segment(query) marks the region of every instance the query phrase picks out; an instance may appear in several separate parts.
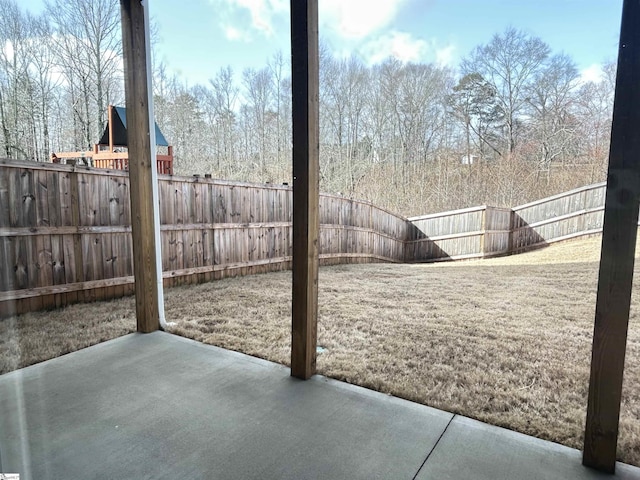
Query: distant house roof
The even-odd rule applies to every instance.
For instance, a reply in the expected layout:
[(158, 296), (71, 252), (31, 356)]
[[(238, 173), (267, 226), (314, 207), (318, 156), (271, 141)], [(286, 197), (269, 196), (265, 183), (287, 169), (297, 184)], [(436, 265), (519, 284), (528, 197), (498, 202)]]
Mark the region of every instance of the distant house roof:
[[(113, 120), (113, 141), (114, 145), (123, 146), (128, 146), (127, 135), (126, 108), (114, 106), (113, 109), (112, 122)], [(155, 125), (156, 146), (170, 146), (156, 123)], [(109, 145), (109, 125), (107, 124), (99, 143), (101, 145)]]

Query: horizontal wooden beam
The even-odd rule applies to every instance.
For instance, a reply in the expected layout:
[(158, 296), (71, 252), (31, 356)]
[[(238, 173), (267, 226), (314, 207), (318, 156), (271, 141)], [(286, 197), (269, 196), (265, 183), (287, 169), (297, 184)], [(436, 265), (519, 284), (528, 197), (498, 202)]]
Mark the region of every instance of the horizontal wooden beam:
[(571, 190), (547, 197), (514, 207), (513, 206), (513, 210), (517, 212), (518, 211), (539, 205), (547, 203), (551, 201), (558, 200), (564, 198), (583, 192), (591, 191), (600, 189), (604, 189), (606, 186), (606, 182), (600, 182), (598, 183), (576, 188)]
[(90, 158), (94, 155), (93, 151), (77, 151), (73, 152), (54, 152), (57, 158)]
[[(0, 292), (0, 302), (9, 301), (48, 295), (67, 293), (77, 291), (111, 287), (115, 286), (133, 284), (135, 280), (133, 276), (113, 278), (56, 285)], [(216, 272), (263, 266), (284, 264), (292, 261), (292, 256), (283, 256), (267, 259), (206, 266), (168, 270), (162, 273), (164, 279)], [(348, 259), (366, 259), (377, 260), (388, 263), (402, 263), (399, 261), (385, 256), (365, 253), (337, 253), (335, 254), (319, 254), (319, 260)]]
[(85, 234), (89, 235), (94, 234), (98, 235), (120, 233), (131, 233), (131, 226), (61, 226), (59, 227), (26, 227), (4, 228), (0, 228), (0, 238), (5, 237), (43, 236), (47, 235), (64, 235)]
[(589, 214), (603, 212), (604, 210), (604, 206), (594, 208), (577, 210), (573, 212), (566, 214), (530, 223), (525, 223), (525, 225), (513, 229), (514, 232), (517, 232), (521, 230), (526, 230), (550, 224), (556, 223), (574, 218), (583, 216)]
[(481, 206), (476, 206), (460, 209), (434, 213), (411, 217), (407, 218), (408, 221), (413, 222), (432, 219), (449, 216), (459, 215), (463, 214), (476, 212), (483, 211), (487, 209), (487, 205), (479, 205)]
[(108, 279), (104, 279), (92, 281), (78, 282), (42, 287), (0, 292), (0, 302), (2, 302), (47, 295), (67, 293), (84, 290), (89, 290), (97, 288), (103, 288), (134, 283), (134, 277), (131, 276)]

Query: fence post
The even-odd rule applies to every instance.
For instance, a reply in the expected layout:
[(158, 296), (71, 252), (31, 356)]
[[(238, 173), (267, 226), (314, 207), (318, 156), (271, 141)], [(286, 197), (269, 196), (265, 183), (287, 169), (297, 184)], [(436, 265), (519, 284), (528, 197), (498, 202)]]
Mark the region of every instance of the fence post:
[(482, 233), (481, 236), (480, 247), (482, 257), (484, 257), (487, 252), (486, 251), (487, 219), (487, 211), (490, 207), (484, 205), (481, 216), (481, 229)]
[(509, 228), (508, 249), (507, 254), (510, 255), (514, 253), (515, 247), (515, 219), (516, 215), (515, 210), (511, 209), (510, 212)]

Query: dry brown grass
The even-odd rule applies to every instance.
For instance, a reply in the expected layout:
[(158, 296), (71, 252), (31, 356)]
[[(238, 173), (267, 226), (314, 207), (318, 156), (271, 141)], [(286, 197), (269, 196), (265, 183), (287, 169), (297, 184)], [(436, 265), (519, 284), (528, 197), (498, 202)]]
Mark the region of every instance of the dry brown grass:
[(0, 374), (56, 357), (133, 332), (136, 327), (134, 298), (130, 297), (113, 301), (87, 304), (76, 304), (63, 309), (46, 312), (31, 313), (0, 320)]
[[(326, 349), (318, 358), (318, 370), (325, 375), (575, 447), (582, 448), (600, 242), (600, 237), (561, 244), (522, 255), (489, 260), (422, 265), (351, 265), (320, 269), (319, 344)], [(240, 278), (168, 292), (167, 315), (178, 324), (172, 329), (174, 333), (285, 364), (289, 362), (290, 334), (290, 272), (283, 272), (259, 276)], [(640, 295), (635, 294), (629, 338), (619, 449), (621, 461), (640, 465), (640, 327), (637, 316)]]
[[(561, 244), (527, 254), (490, 260), (423, 265), (354, 265), (323, 268), (320, 273), (319, 344), (327, 350), (318, 355), (319, 373), (578, 448), (582, 445), (600, 241), (599, 237)], [(280, 272), (173, 289), (166, 291), (166, 319), (177, 323), (170, 331), (190, 338), (287, 364), (290, 346), (290, 272)], [(630, 325), (619, 448), (620, 460), (640, 466), (640, 326), (637, 314), (640, 296), (635, 288)], [(124, 322), (122, 333), (134, 328), (132, 299), (122, 301), (73, 307), (57, 312), (29, 316), (35, 327), (44, 327), (54, 315), (62, 315), (57, 321), (74, 330), (90, 317), (105, 326), (104, 317)], [(43, 336), (49, 343), (62, 328), (60, 324)], [(41, 343), (34, 342), (32, 348), (39, 350)], [(75, 316), (85, 317), (78, 325)]]

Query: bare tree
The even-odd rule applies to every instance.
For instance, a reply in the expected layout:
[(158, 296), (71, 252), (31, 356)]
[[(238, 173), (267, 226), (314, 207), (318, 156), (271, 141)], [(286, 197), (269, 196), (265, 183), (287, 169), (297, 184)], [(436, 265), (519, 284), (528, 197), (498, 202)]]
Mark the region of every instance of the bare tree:
[(510, 27), (501, 35), (496, 34), (487, 45), (480, 45), (473, 50), (469, 57), (463, 60), (461, 68), (464, 74), (478, 73), (491, 84), (497, 93), (497, 99), (504, 119), (505, 135), (505, 148), (507, 152), (514, 153), (517, 144), (521, 120), (520, 116), (526, 108), (527, 90), (551, 52), (549, 46), (540, 39)]
[(219, 138), (217, 143), (221, 146), (218, 150), (216, 161), (218, 170), (221, 171), (220, 160), (222, 156), (222, 166), (227, 172), (237, 160), (236, 155), (236, 143), (237, 139), (236, 132), (236, 111), (239, 89), (234, 83), (234, 74), (232, 69), (229, 65), (228, 67), (220, 69), (214, 79), (210, 80), (210, 84), (213, 90), (214, 105)]
[(268, 66), (271, 72), (271, 76), (273, 80), (273, 87), (276, 118), (275, 137), (276, 152), (275, 156), (277, 165), (280, 165), (283, 159), (283, 154), (285, 150), (290, 150), (287, 133), (288, 129), (288, 121), (289, 111), (283, 107), (288, 107), (290, 102), (286, 101), (290, 94), (287, 87), (290, 85), (290, 80), (285, 73), (287, 65), (282, 51), (278, 51), (272, 57), (269, 62)]
[(502, 156), (498, 144), (499, 139), (495, 128), (501, 123), (502, 118), (496, 102), (496, 91), (479, 73), (472, 73), (463, 76), (448, 97), (448, 105), (453, 116), (464, 125), (465, 149), (468, 164), (472, 163), (473, 154), (477, 153), (481, 160), (487, 157), (487, 148), (498, 156)]
[(28, 153), (25, 146), (29, 143), (27, 139), (31, 132), (31, 119), (24, 113), (28, 111), (29, 93), (31, 86), (28, 69), (27, 51), (29, 47), (28, 21), (14, 0), (0, 0), (0, 122), (2, 126), (4, 150), (7, 157), (17, 157), (28, 158)]
[(363, 149), (361, 142), (364, 136), (364, 118), (366, 103), (366, 90), (368, 82), (369, 74), (360, 60), (353, 56), (347, 59), (326, 58), (321, 67), (321, 100), (323, 108), (321, 112), (321, 120), (323, 124), (324, 151), (330, 155), (326, 162), (329, 162), (332, 174), (326, 180), (330, 181), (340, 180), (336, 187), (347, 194), (353, 194), (356, 185), (362, 177), (362, 160), (368, 153), (367, 148)]
[(267, 181), (267, 159), (269, 148), (268, 144), (270, 125), (275, 116), (273, 110), (273, 84), (269, 67), (260, 70), (246, 69), (243, 73), (243, 81), (245, 97), (247, 102), (246, 105), (250, 112), (253, 124), (253, 131), (256, 136), (257, 155), (261, 174), (261, 181)]
[(533, 139), (540, 154), (537, 163), (539, 171), (549, 172), (551, 162), (568, 154), (568, 150), (572, 147), (577, 124), (574, 113), (579, 76), (575, 63), (569, 56), (562, 54), (551, 57), (546, 65), (537, 74), (535, 80), (529, 87), (527, 100), (531, 108), (532, 113), (530, 122)]
[(119, 7), (118, 0), (54, 0), (47, 3), (46, 11), (55, 26), (55, 34), (52, 39), (65, 75), (74, 106), (74, 111), (83, 133), (81, 142), (87, 148), (100, 133), (104, 125), (107, 105), (122, 98), (122, 62)]
[(44, 14), (38, 17), (28, 14), (30, 29), (32, 33), (31, 46), (29, 50), (30, 70), (37, 93), (37, 113), (39, 128), (35, 138), (41, 138), (41, 148), (36, 150), (36, 160), (41, 161), (47, 161), (51, 150), (51, 141), (49, 128), (51, 107), (57, 89), (60, 85), (60, 79), (54, 52), (50, 47), (50, 43), (53, 33), (47, 18)]
[(606, 62), (603, 66), (603, 75), (600, 80), (587, 82), (580, 87), (577, 97), (577, 114), (579, 134), (576, 141), (579, 142), (581, 152), (579, 153), (587, 163), (592, 165), (591, 181), (597, 181), (603, 178), (607, 166), (613, 107), (613, 99), (615, 88), (615, 74), (616, 66), (614, 62)]

